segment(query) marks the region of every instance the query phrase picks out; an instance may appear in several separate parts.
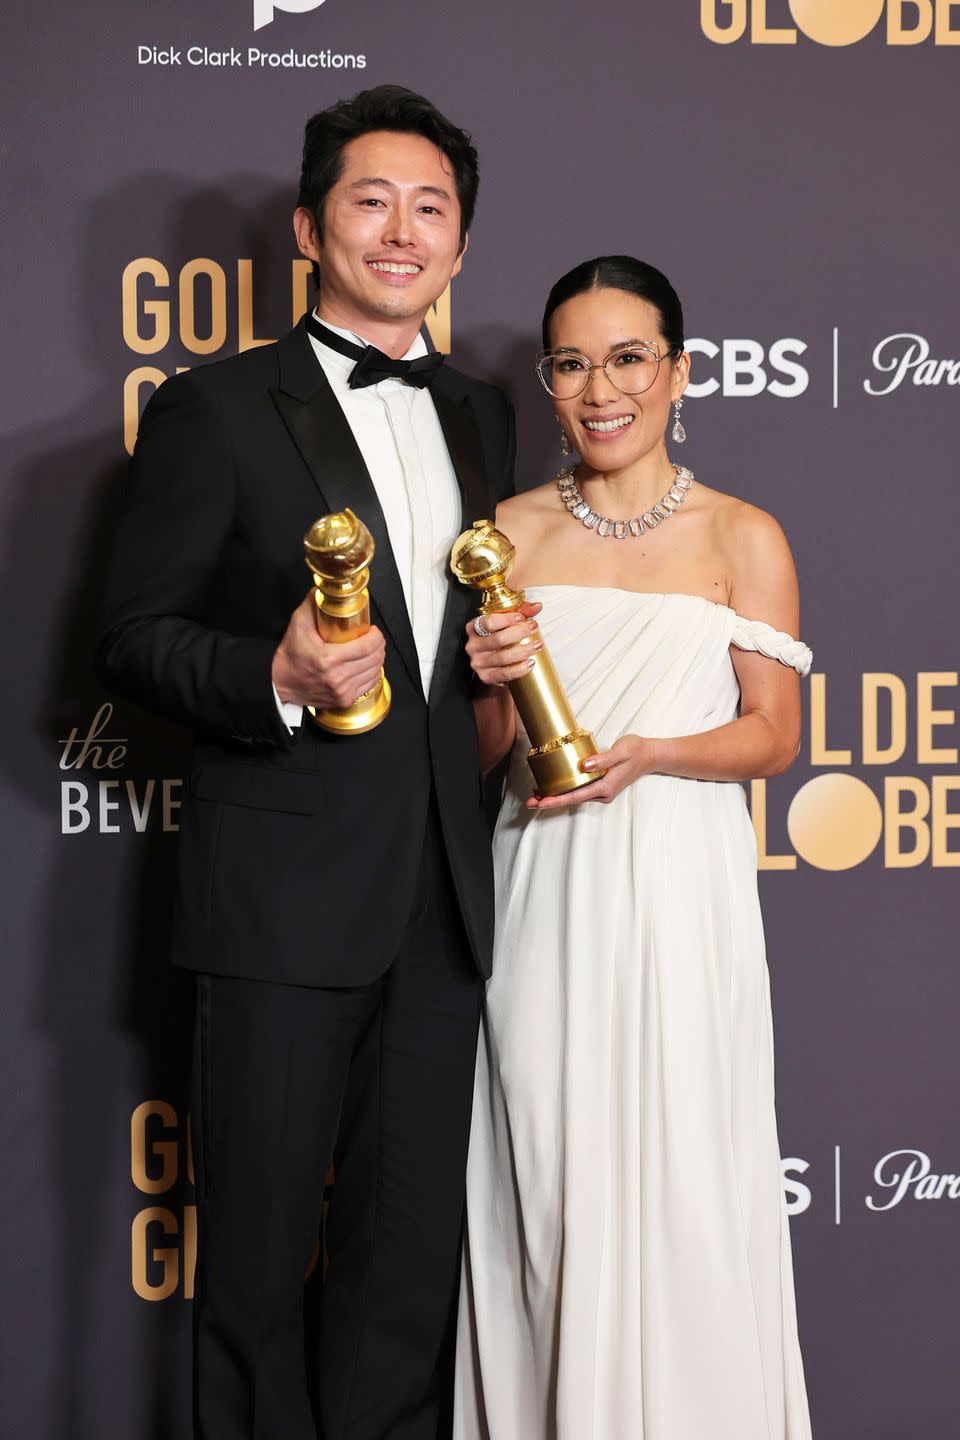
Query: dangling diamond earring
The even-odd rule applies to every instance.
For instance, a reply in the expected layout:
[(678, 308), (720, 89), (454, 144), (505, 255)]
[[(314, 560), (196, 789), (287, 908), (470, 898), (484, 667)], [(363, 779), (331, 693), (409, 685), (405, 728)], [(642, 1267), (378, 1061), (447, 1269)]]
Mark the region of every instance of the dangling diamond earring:
[(675, 443), (680, 444), (685, 442), (687, 437), (685, 429), (680, 418), (680, 412), (685, 400), (681, 397), (676, 401), (674, 409), (674, 422), (672, 430), (672, 438)]
[(561, 454), (564, 458), (568, 458), (573, 455), (574, 451), (570, 443), (568, 435), (558, 417), (558, 424), (561, 430), (561, 441), (560, 448)]

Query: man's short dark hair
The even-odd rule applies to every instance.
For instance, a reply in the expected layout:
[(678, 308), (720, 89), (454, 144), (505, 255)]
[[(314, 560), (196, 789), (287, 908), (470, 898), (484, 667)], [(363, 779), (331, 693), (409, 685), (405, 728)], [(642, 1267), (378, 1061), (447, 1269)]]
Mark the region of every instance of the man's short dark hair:
[(349, 142), (365, 134), (378, 131), (417, 134), (435, 144), (451, 164), (461, 215), (461, 248), (473, 218), (479, 180), (477, 152), (469, 135), (448, 121), (427, 99), (399, 85), (382, 85), (364, 91), (313, 116), (306, 125), (298, 204), (314, 213), (319, 239), (323, 239), (323, 208), (327, 196), (343, 172), (343, 150)]

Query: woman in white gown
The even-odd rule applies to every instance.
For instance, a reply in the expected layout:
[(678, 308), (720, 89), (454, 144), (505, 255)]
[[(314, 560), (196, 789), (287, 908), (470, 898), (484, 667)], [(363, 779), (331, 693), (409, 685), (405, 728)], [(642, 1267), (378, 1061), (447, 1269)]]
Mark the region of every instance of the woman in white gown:
[[(790, 1247), (776, 1132), (769, 990), (756, 880), (756, 847), (740, 782), (787, 769), (799, 744), (799, 681), (812, 657), (798, 639), (798, 597), (791, 555), (778, 524), (766, 513), (702, 485), (668, 460), (664, 436), (674, 406), (674, 441), (684, 438), (678, 411), (689, 373), (680, 302), (661, 272), (627, 257), (607, 257), (578, 267), (555, 285), (547, 304), (540, 372), (568, 441), (582, 458), (573, 473), (503, 504), (496, 520), (518, 549), (511, 582), (526, 589), (530, 608), (468, 628), (468, 652), (485, 690), (477, 705), (482, 747), (490, 765), (512, 749), (506, 794), (495, 837), (497, 936), (477, 1065), (457, 1352), (454, 1440), (809, 1440), (810, 1427), (796, 1326)], [(525, 758), (528, 746), (502, 683), (524, 671), (539, 624), (579, 723), (594, 734), (607, 775), (567, 798), (538, 801)]]

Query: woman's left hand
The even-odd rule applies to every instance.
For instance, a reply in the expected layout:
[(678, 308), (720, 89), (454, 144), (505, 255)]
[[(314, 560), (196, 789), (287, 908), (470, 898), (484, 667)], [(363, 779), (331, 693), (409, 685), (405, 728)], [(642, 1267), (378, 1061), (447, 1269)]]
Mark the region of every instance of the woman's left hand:
[(609, 751), (598, 754), (583, 762), (581, 767), (587, 774), (592, 770), (605, 770), (607, 774), (594, 782), (563, 795), (540, 798), (532, 795), (526, 802), (528, 809), (544, 810), (580, 804), (585, 801), (608, 803), (633, 781), (656, 771), (655, 743), (636, 735), (626, 735), (616, 742)]

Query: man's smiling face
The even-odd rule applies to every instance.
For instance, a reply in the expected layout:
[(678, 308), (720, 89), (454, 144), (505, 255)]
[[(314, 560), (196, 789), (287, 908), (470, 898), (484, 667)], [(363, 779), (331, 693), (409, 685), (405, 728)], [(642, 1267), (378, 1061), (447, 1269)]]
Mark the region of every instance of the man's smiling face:
[(320, 266), (320, 300), (323, 313), (333, 321), (362, 331), (364, 321), (381, 323), (421, 318), (459, 271), (462, 257), (460, 234), (461, 214), (451, 165), (436, 145), (416, 134), (375, 131), (356, 138), (343, 149), (343, 171), (325, 199), (320, 239), (307, 211), (296, 212), (303, 222), (297, 234), (302, 251)]

